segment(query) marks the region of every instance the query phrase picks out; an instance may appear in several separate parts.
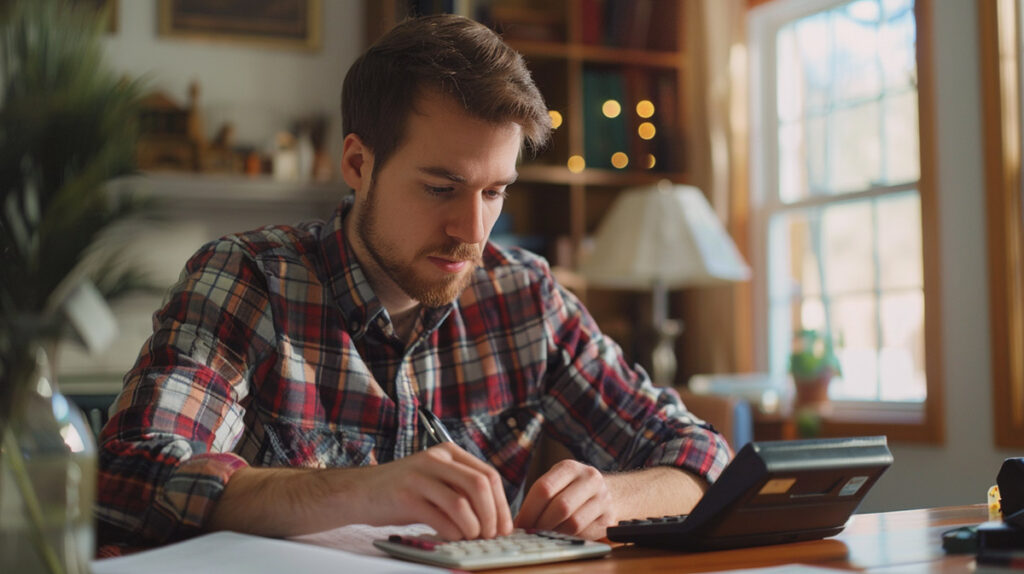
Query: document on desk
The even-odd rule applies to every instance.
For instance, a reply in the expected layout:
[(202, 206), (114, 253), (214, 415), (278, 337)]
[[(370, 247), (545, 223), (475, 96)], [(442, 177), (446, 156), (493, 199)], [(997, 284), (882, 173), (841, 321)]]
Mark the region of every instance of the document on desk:
[(443, 573), (447, 570), (386, 558), (377, 558), (300, 542), (268, 538), (229, 532), (216, 532), (159, 548), (121, 557), (92, 561), (91, 566), (93, 574), (179, 574), (183, 572), (206, 572), (215, 571), (219, 574), (277, 574), (281, 572), (346, 572), (402, 574)]
[(386, 539), (393, 534), (410, 537), (436, 533), (434, 529), (424, 524), (376, 527), (362, 524), (355, 524), (307, 535), (294, 537), (290, 540), (371, 556), (388, 556), (373, 545), (373, 541), (379, 539)]

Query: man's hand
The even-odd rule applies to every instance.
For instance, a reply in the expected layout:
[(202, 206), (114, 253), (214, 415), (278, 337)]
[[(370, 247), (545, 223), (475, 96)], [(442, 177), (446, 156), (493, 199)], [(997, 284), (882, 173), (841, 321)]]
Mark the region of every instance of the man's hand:
[(371, 479), (366, 485), (371, 507), (366, 510), (374, 516), (368, 523), (381, 525), (423, 522), (434, 528), (440, 536), (449, 540), (487, 538), (511, 533), (512, 523), (510, 511), (499, 475), (492, 467), (452, 443), (444, 443), (427, 450), (388, 464), (360, 469)]
[(426, 523), (448, 540), (490, 538), (511, 533), (512, 520), (500, 477), (496, 470), (454, 444), (444, 443), (400, 460), (376, 466), (336, 469), (277, 469), (245, 467), (232, 474), (206, 525), (209, 530), (227, 530), (279, 537), (301, 535), (330, 529), (349, 524), (392, 525)]
[(707, 488), (707, 483), (702, 479), (684, 470), (664, 466), (616, 474), (603, 474), (594, 468), (572, 460), (563, 460), (556, 464), (533, 484), (526, 496), (515, 522), (516, 527), (547, 529), (595, 540), (606, 537), (606, 529), (621, 520), (645, 517), (688, 513), (696, 504)]
[(571, 460), (561, 460), (533, 484), (526, 496), (515, 523), (516, 527), (551, 530), (591, 539), (603, 538), (607, 527), (616, 524), (618, 520), (613, 505), (613, 498), (603, 474), (593, 467)]

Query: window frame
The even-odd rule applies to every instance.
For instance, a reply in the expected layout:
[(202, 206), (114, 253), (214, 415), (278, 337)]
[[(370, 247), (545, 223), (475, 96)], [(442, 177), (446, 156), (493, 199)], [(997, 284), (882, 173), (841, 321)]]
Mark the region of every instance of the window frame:
[(983, 130), (985, 158), (986, 205), (993, 402), (995, 445), (1001, 447), (1024, 447), (1024, 355), (1020, 351), (1024, 346), (1024, 240), (1021, 181), (1021, 49), (1021, 12), (1018, 0), (978, 1), (978, 10), (983, 108)]
[[(880, 401), (834, 401), (832, 411), (824, 416), (821, 432), (823, 436), (845, 436), (885, 434), (894, 440), (938, 444), (944, 443), (944, 382), (942, 358), (942, 331), (937, 200), (935, 181), (936, 160), (935, 117), (931, 6), (933, 0), (916, 0), (914, 8), (917, 31), (917, 57), (920, 177), (916, 185), (921, 204), (923, 292), (924, 296), (926, 399), (920, 403), (903, 403)], [(774, 67), (776, 63), (775, 38), (779, 29), (792, 21), (846, 4), (852, 0), (780, 0), (752, 8), (748, 20), (748, 38), (751, 98), (750, 119), (751, 262), (754, 269), (753, 289), (754, 309), (754, 359), (758, 370), (767, 371), (769, 367), (769, 333), (768, 320), (770, 308), (767, 280), (769, 223), (765, 207), (771, 200), (778, 181), (777, 88)], [(870, 190), (844, 196), (844, 200), (871, 197), (874, 193)]]

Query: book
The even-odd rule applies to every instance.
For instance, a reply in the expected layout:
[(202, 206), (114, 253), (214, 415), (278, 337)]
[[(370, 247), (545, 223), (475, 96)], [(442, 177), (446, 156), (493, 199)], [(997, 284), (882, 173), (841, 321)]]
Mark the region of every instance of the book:
[[(625, 116), (628, 111), (628, 104), (625, 100), (624, 78), (621, 71), (612, 69), (586, 68), (583, 72), (584, 138), (584, 156), (588, 167), (601, 168), (612, 168), (612, 155), (617, 152), (630, 153)], [(603, 113), (603, 104), (609, 100), (615, 100), (621, 105), (621, 111), (617, 116), (610, 118)]]

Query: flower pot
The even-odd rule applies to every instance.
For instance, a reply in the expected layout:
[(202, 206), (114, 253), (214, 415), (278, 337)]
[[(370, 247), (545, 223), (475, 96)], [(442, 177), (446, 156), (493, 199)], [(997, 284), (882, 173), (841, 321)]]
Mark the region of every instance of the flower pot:
[(95, 554), (95, 528), (93, 514), (96, 486), (97, 448), (92, 432), (81, 411), (61, 394), (55, 384), (44, 352), (35, 347), (31, 357), (20, 357), (22, 368), (10, 369), (6, 383), (17, 388), (8, 424), (2, 430), (2, 445), (0, 449), (0, 572), (31, 572), (76, 574), (89, 572), (89, 562)]
[(832, 374), (828, 373), (812, 379), (794, 379), (795, 392), (794, 405), (795, 409), (808, 408), (815, 408), (827, 404), (829, 400), (828, 393), (828, 389), (832, 379)]

